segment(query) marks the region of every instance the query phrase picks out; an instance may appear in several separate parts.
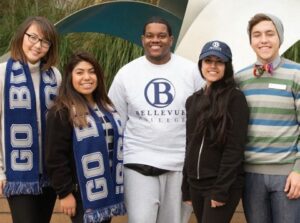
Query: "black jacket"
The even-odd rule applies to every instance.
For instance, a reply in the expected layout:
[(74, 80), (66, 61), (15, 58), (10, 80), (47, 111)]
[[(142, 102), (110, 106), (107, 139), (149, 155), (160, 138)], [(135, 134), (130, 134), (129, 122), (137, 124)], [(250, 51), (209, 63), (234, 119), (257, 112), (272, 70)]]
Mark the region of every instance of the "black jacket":
[(226, 202), (228, 198), (228, 193), (231, 188), (243, 188), (243, 170), (244, 148), (246, 141), (249, 116), (249, 111), (245, 97), (241, 91), (235, 89), (231, 92), (230, 97), (228, 111), (232, 119), (232, 124), (225, 144), (212, 146), (211, 139), (197, 133), (196, 124), (197, 116), (200, 115), (198, 109), (202, 97), (206, 97), (201, 90), (195, 93), (187, 99), (186, 105), (187, 115), (187, 122), (186, 126), (187, 132), (186, 154), (183, 173), (184, 175), (182, 187), (183, 197), (183, 201), (190, 200), (189, 188), (200, 190), (204, 196), (209, 196), (214, 200), (222, 202)]
[(53, 109), (49, 109), (47, 116), (46, 135), (45, 145), (46, 169), (52, 185), (58, 195), (60, 199), (65, 197), (69, 194), (77, 190), (77, 179), (75, 163), (73, 152), (73, 126), (69, 120), (69, 113), (67, 109), (62, 110), (58, 113), (53, 111)]

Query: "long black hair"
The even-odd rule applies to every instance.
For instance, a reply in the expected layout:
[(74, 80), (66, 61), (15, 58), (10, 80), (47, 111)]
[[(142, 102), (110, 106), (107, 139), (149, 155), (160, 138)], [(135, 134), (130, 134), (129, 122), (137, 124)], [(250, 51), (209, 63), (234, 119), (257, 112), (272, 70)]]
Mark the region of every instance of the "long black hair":
[[(232, 62), (228, 61), (229, 62), (225, 62), (225, 69), (223, 78), (217, 81), (213, 82), (210, 86), (206, 86), (206, 89), (203, 89), (203, 96), (201, 99), (201, 104), (199, 108), (199, 113), (197, 121), (197, 133), (204, 135), (210, 140), (212, 144), (221, 144), (225, 142), (228, 134), (228, 130), (232, 124), (232, 119), (228, 111), (228, 106), (232, 90), (236, 88), (236, 84), (233, 76), (234, 74)], [(202, 60), (199, 60), (198, 65), (199, 70), (201, 75), (204, 80), (205, 78), (201, 71), (202, 67)]]

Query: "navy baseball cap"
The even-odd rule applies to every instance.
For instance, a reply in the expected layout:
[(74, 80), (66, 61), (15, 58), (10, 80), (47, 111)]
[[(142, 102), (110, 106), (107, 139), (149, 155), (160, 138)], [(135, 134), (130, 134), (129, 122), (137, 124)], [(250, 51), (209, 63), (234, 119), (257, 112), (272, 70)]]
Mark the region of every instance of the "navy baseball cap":
[(227, 62), (232, 60), (232, 54), (230, 48), (226, 43), (216, 40), (215, 41), (211, 41), (206, 43), (203, 47), (200, 55), (199, 60), (203, 60), (205, 58), (209, 56), (214, 56), (219, 57), (222, 61)]

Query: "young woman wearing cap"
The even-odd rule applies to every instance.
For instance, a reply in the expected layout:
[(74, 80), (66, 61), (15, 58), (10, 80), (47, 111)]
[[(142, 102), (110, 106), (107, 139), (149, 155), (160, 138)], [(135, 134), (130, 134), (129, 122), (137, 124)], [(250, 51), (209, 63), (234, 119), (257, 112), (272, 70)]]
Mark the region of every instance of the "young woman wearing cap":
[(206, 82), (206, 86), (188, 98), (186, 103), (187, 117), (187, 137), (186, 154), (184, 166), (184, 178), (182, 186), (183, 196), (183, 200), (187, 203), (192, 203), (197, 220), (202, 223), (229, 223), (242, 194), (243, 182), (243, 162), (244, 146), (246, 141), (249, 111), (244, 95), (236, 87), (233, 76), (233, 71), (231, 51), (229, 47), (224, 43), (220, 41), (213, 41), (205, 44), (200, 55), (198, 66), (201, 75)]

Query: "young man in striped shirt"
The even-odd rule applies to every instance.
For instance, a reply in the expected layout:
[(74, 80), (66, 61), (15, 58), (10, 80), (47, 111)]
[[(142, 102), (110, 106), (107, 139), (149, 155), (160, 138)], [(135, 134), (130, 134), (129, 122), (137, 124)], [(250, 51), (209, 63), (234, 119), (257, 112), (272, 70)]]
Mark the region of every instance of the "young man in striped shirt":
[(296, 223), (300, 221), (300, 148), (299, 135), (300, 131), (299, 127), (300, 119), (300, 65), (296, 63), (279, 56), (279, 48), (283, 41), (283, 25), (279, 18), (273, 15), (260, 13), (255, 15), (249, 22), (248, 29), (250, 44), (257, 56), (257, 60), (255, 64), (249, 66), (237, 73), (236, 80), (239, 86), (246, 96), (248, 105), (250, 109), (250, 118), (248, 134), (248, 143), (246, 147), (245, 160), (246, 183), (243, 201), (247, 223)]

